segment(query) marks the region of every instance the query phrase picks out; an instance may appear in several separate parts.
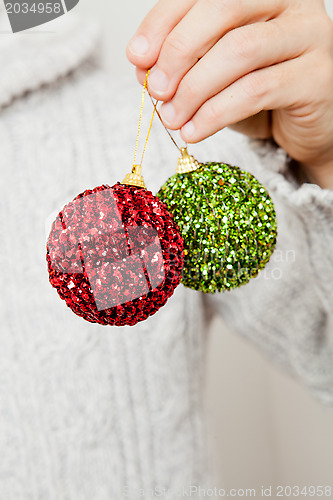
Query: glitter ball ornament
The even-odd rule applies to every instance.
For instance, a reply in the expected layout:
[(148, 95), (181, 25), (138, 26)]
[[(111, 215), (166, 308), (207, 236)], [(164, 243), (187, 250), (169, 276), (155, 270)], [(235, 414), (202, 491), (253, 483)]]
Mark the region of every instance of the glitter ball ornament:
[(181, 232), (184, 242), (184, 265), (182, 275), (182, 283), (188, 287), (210, 293), (232, 289), (241, 286), (257, 275), (260, 270), (264, 268), (274, 250), (277, 236), (277, 226), (275, 209), (269, 194), (253, 175), (235, 166), (212, 162), (200, 164), (183, 148), (176, 175), (172, 176), (162, 187), (156, 195), (165, 202)]
[(180, 281), (183, 262), (183, 243), (178, 229), (164, 203), (142, 186), (132, 184), (140, 177), (135, 172), (126, 177), (129, 184), (119, 182), (112, 187), (103, 185), (91, 190), (86, 190), (65, 206), (53, 223), (47, 243), (47, 260), (50, 283), (74, 313), (91, 322), (106, 325), (133, 325), (149, 317), (165, 304)]

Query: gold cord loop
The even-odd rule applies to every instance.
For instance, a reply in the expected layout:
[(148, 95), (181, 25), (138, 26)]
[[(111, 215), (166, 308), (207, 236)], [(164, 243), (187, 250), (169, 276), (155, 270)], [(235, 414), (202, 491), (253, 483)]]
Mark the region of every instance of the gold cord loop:
[(166, 126), (164, 124), (161, 116), (159, 112), (156, 107), (158, 102), (157, 99), (155, 103), (149, 92), (147, 88), (148, 93), (153, 104), (157, 114), (162, 124), (169, 136), (173, 143), (181, 153), (181, 156), (178, 160), (178, 164), (177, 168), (176, 173), (185, 173), (193, 171), (197, 169), (201, 165), (193, 156), (188, 154), (187, 149), (187, 142), (185, 147), (179, 147), (177, 143)]
[(142, 96), (140, 112), (138, 128), (134, 156), (133, 165), (131, 173), (127, 174), (123, 180), (122, 184), (126, 184), (146, 188), (143, 177), (141, 174), (141, 168), (143, 160), (146, 150), (149, 138), (158, 101), (154, 104), (154, 108), (151, 119), (143, 151), (141, 159), (140, 164), (137, 164), (137, 156), (139, 139), (141, 128), (143, 111), (145, 96), (145, 92), (147, 89), (147, 83), (150, 70), (148, 70), (145, 79)]

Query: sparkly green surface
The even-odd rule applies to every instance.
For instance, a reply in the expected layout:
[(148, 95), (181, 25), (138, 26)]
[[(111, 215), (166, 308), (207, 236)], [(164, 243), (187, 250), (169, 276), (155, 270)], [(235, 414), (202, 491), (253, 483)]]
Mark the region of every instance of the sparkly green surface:
[(241, 170), (237, 167), (219, 163), (207, 163), (201, 165), (197, 170), (189, 173), (173, 175), (156, 194), (167, 206), (179, 228), (184, 240), (184, 267), (181, 281), (185, 286), (205, 292), (225, 291), (241, 286), (257, 275), (260, 270), (264, 268), (274, 250), (277, 236), (277, 225), (274, 205), (265, 188), (249, 173)]

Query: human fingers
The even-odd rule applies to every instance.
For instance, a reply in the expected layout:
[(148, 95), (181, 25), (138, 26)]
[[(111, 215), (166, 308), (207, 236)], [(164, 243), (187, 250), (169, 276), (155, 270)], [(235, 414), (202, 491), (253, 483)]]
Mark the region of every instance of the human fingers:
[(286, 0), (276, 0), (272, 2), (268, 0), (199, 0), (188, 12), (167, 36), (162, 45), (158, 59), (149, 76), (148, 83), (149, 90), (154, 97), (164, 101), (172, 98), (182, 78), (216, 43), (222, 37), (232, 29), (251, 23), (267, 20), (280, 14), (286, 4)]
[(148, 70), (149, 70), (149, 68), (143, 69), (136, 67), (135, 72), (136, 72), (136, 76), (138, 80), (141, 85), (144, 85), (145, 78)]
[(132, 63), (140, 68), (149, 68), (153, 66), (157, 59), (163, 42), (168, 35), (184, 16), (197, 0), (160, 0), (151, 10), (140, 25), (137, 31), (130, 41), (127, 47), (126, 52), (128, 58)]
[[(321, 67), (318, 65), (317, 76), (313, 69), (316, 64), (312, 53), (287, 61), (249, 73), (235, 82), (218, 94), (205, 102), (192, 119), (181, 128), (181, 136), (187, 143), (197, 143), (225, 127), (242, 121), (265, 110), (278, 109), (301, 106), (308, 101), (316, 85), (316, 80)], [(300, 75), (302, 75), (303, 85), (300, 85)]]
[(275, 19), (271, 21), (256, 23), (244, 26), (228, 32), (184, 77), (181, 81), (174, 97), (168, 102), (162, 105), (160, 112), (166, 127), (173, 129), (178, 129), (185, 124), (206, 101), (248, 73), (298, 56), (303, 53), (307, 46), (308, 35), (307, 31), (295, 32), (290, 24)]

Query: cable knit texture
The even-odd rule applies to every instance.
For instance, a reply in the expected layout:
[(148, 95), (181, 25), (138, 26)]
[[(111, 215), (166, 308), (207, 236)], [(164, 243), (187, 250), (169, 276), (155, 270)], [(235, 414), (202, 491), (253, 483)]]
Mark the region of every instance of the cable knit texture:
[[(2, 156), (1, 197), (3, 229), (0, 248), (2, 295), (1, 303), (0, 448), (2, 452), (0, 471), (0, 500), (108, 500), (122, 497), (127, 486), (127, 498), (136, 500), (144, 490), (148, 499), (151, 488), (162, 487), (175, 491), (189, 484), (213, 485), (201, 406), (203, 366), (209, 321), (213, 314), (222, 314), (233, 330), (258, 345), (264, 354), (308, 387), (316, 398), (328, 405), (333, 405), (333, 193), (310, 184), (298, 185), (287, 177), (287, 158), (283, 151), (263, 143), (250, 143), (242, 136), (227, 129), (190, 149), (199, 161), (223, 161), (238, 165), (254, 174), (268, 188), (276, 205), (279, 229), (277, 249), (266, 270), (240, 290), (207, 296), (179, 286), (164, 307), (146, 321), (133, 327), (103, 327), (85, 322), (68, 309), (48, 283), (45, 254), (47, 232), (58, 211), (84, 189), (117, 182), (130, 170), (135, 141), (141, 90), (135, 81), (121, 80), (98, 69), (95, 61), (96, 29), (88, 25), (76, 29), (76, 19), (69, 16), (62, 29), (42, 43), (29, 43), (23, 36), (0, 50), (3, 71), (0, 83), (0, 144)], [(147, 188), (155, 192), (175, 169), (177, 153), (160, 124), (155, 121), (143, 168)], [(147, 105), (142, 131), (147, 130), (152, 107)]]

